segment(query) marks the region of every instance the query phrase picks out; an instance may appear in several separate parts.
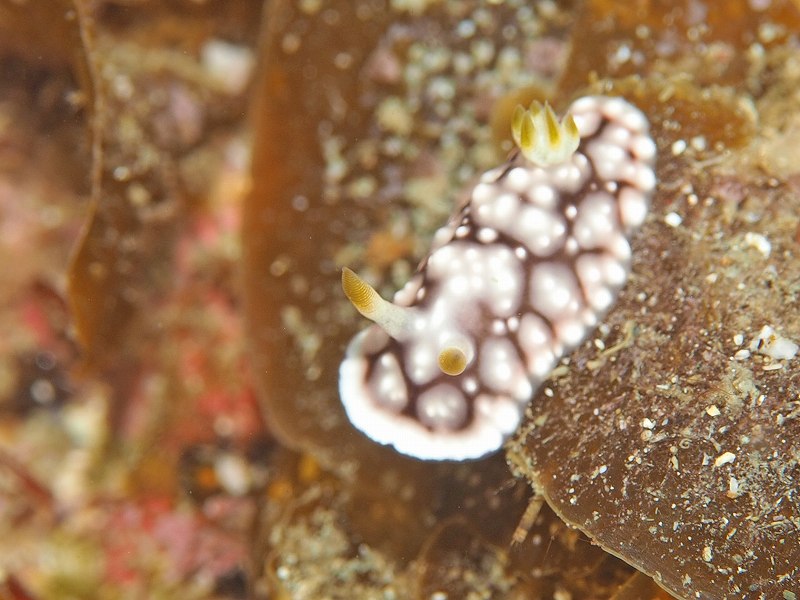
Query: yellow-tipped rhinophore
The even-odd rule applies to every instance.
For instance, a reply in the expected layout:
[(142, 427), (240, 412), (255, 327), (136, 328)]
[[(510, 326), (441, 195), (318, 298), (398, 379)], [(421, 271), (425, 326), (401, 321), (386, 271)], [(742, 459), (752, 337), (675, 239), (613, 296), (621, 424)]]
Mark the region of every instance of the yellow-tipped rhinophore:
[(441, 370), (445, 374), (453, 376), (460, 375), (465, 369), (467, 365), (467, 356), (460, 348), (454, 347), (447, 347), (441, 351), (438, 357), (438, 363)]
[(563, 162), (569, 158), (576, 150), (580, 141), (579, 133), (573, 117), (569, 114), (559, 123), (554, 112), (547, 102), (543, 107), (538, 101), (533, 101), (527, 110), (519, 104), (515, 109), (512, 119), (512, 137), (526, 159), (540, 166), (546, 166)]
[(376, 309), (376, 305), (382, 300), (377, 292), (354, 272), (345, 266), (342, 271), (342, 287), (344, 292), (347, 297), (360, 313), (366, 317), (372, 319)]
[(360, 313), (377, 324), (392, 337), (399, 340), (403, 340), (412, 327), (413, 315), (412, 309), (398, 306), (382, 298), (377, 291), (357, 275), (351, 269), (344, 267), (342, 271), (342, 287), (346, 296)]

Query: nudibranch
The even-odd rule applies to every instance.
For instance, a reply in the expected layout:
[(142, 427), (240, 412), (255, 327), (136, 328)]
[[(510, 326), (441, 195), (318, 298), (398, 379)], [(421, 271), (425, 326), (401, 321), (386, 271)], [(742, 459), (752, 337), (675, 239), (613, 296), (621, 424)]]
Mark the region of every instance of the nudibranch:
[(654, 163), (656, 148), (643, 112), (619, 97), (590, 96), (577, 99), (560, 122), (549, 105), (535, 102), (527, 109), (516, 107), (511, 130), (516, 147), (506, 163), (483, 174), (471, 190), (469, 201), (435, 234), (431, 250), (409, 282), (388, 302), (351, 270), (344, 268), (341, 281), (347, 297), (373, 324), (353, 337), (340, 368), (339, 391), (346, 412), (353, 425), (378, 443), (390, 445), (403, 454), (425, 460), (468, 460), (496, 451), (518, 427), (527, 404), (561, 358), (583, 341), (613, 304), (629, 273), (631, 258), (630, 236), (644, 221), (655, 184)]

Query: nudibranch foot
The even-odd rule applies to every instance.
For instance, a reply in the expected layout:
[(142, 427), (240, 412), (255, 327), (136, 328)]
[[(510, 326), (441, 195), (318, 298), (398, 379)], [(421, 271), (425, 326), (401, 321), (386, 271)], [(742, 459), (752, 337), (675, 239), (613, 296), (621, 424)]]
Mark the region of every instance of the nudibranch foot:
[(644, 221), (656, 182), (653, 167), (656, 151), (644, 114), (621, 98), (594, 96), (576, 100), (560, 123), (549, 105), (517, 109), (511, 131), (518, 148), (506, 164), (485, 173), (471, 191), (469, 202), (435, 235), (433, 249), (410, 281), (390, 303), (349, 269), (343, 269), (342, 284), (347, 298), (375, 324), (353, 337), (340, 368), (339, 394), (352, 424), (372, 439), (413, 457), (430, 460), (464, 460), (478, 458), (499, 449), (520, 423), (525, 407), (558, 361), (589, 335), (613, 304), (629, 273), (631, 255), (630, 236)]

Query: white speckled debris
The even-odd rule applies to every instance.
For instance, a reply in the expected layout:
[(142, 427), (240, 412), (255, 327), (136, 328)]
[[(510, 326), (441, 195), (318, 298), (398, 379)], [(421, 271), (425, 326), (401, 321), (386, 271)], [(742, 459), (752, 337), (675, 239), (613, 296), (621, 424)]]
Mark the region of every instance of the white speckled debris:
[(656, 151), (644, 114), (621, 98), (587, 97), (575, 101), (560, 124), (547, 106), (536, 105), (516, 115), (515, 139), (521, 148), (506, 163), (485, 173), (471, 191), (471, 199), (434, 237), (433, 248), (410, 281), (395, 295), (394, 304), (384, 301), (349, 269), (343, 273), (343, 288), (360, 312), (376, 323), (352, 339), (340, 369), (340, 395), (351, 422), (373, 440), (419, 459), (444, 460), (475, 459), (498, 449), (517, 428), (527, 404), (560, 358), (583, 341), (613, 304), (629, 273), (631, 253), (629, 237), (644, 221), (656, 182), (653, 166)]
[(776, 333), (772, 327), (767, 325), (763, 327), (757, 336), (751, 342), (749, 346), (750, 351), (765, 355), (775, 360), (791, 359), (795, 357), (799, 348), (797, 343)]
[(715, 467), (719, 467), (731, 463), (735, 460), (736, 456), (735, 454), (729, 451), (726, 451), (721, 454), (715, 459), (714, 464)]

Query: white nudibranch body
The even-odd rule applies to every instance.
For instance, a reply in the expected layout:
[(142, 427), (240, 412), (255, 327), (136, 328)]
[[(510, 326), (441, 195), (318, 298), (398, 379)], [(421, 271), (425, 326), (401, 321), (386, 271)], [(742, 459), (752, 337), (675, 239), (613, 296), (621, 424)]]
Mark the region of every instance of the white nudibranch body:
[(594, 96), (576, 100), (560, 124), (548, 105), (516, 110), (511, 130), (518, 148), (506, 163), (483, 174), (471, 192), (471, 198), (434, 237), (433, 249), (413, 277), (389, 304), (348, 268), (343, 271), (343, 290), (360, 312), (376, 323), (353, 337), (340, 368), (340, 395), (350, 421), (367, 436), (412, 457), (430, 460), (464, 460), (478, 458), (499, 449), (519, 424), (527, 404), (559, 359), (583, 341), (613, 304), (629, 273), (631, 253), (629, 237), (644, 221), (656, 182), (653, 166), (656, 150), (644, 114), (621, 98)]

